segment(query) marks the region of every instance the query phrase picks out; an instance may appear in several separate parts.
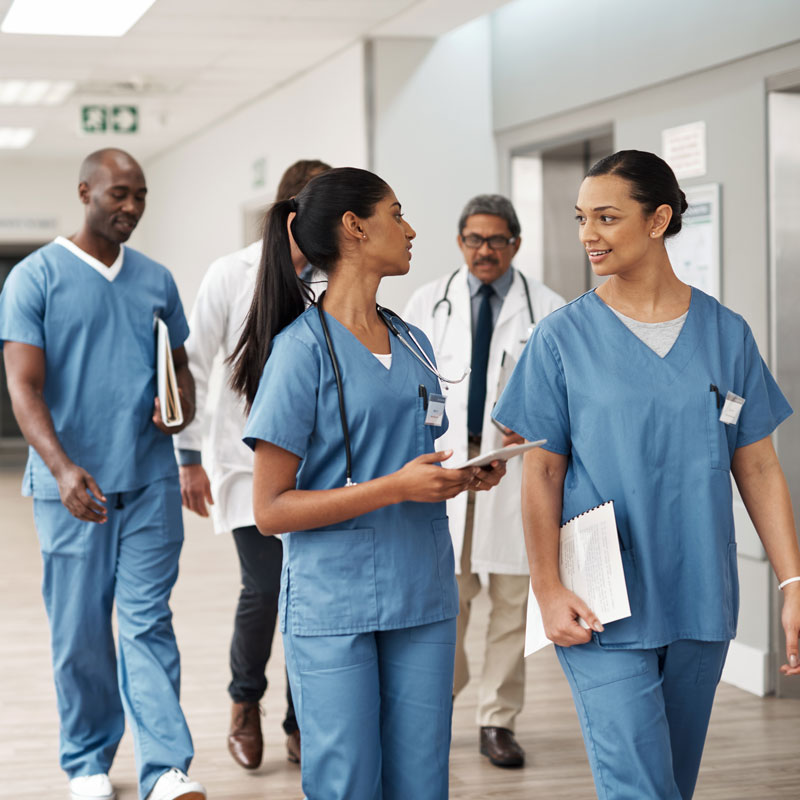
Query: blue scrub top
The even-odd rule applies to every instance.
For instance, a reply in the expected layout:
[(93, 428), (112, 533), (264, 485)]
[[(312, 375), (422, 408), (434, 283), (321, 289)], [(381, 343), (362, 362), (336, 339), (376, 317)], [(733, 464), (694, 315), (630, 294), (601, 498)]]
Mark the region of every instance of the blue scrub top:
[[(459, 613), (453, 555), (445, 503), (402, 502), (337, 524), (283, 535), (284, 555), (279, 612), (283, 632), (290, 613), (293, 636), (349, 634), (416, 626), (454, 617)], [(275, 338), (245, 430), (244, 441), (254, 449), (256, 440), (267, 441), (301, 457), (296, 485), (299, 490), (325, 490), (345, 485), (346, 461), (335, 378), (316, 307), (310, 308)], [(448, 428), (446, 418), (441, 427), (424, 425), (425, 413), (419, 387), (424, 384), (429, 395), (440, 392), (439, 380), (390, 334), (392, 365), (388, 371), (349, 330), (328, 314), (326, 318), (341, 372), (351, 444), (354, 482), (360, 483), (394, 472), (419, 455), (435, 451), (434, 440)], [(411, 329), (433, 362), (433, 350), (422, 331)]]
[[(569, 456), (563, 496), (563, 521), (606, 501), (614, 501), (632, 617), (606, 625), (599, 643), (614, 648), (654, 648), (682, 639), (721, 641), (735, 637), (739, 600), (730, 467), (734, 450), (768, 436), (792, 411), (762, 359), (745, 320), (695, 288), (682, 332), (664, 359), (636, 337), (594, 292), (587, 293), (539, 322), (493, 414), (497, 420), (530, 440), (547, 438), (546, 450)], [(729, 390), (746, 399), (736, 426), (722, 423), (712, 383), (724, 398)]]
[[(60, 244), (50, 243), (28, 256), (11, 270), (0, 297), (0, 341), (19, 341), (44, 349), (46, 361), (44, 398), (53, 419), (56, 434), (69, 459), (89, 471), (105, 494), (133, 490), (177, 473), (171, 437), (158, 430), (152, 422), (154, 399), (157, 393), (154, 313), (167, 323), (172, 349), (181, 346), (189, 332), (175, 282), (167, 269), (131, 248), (124, 248), (123, 267), (112, 282)], [(23, 483), (23, 494), (43, 499), (59, 499), (58, 484), (36, 451), (31, 447)]]

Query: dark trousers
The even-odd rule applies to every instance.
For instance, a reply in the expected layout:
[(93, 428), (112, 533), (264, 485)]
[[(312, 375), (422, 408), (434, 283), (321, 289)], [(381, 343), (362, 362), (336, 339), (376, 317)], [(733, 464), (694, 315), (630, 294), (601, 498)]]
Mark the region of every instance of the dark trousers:
[[(232, 678), (228, 690), (233, 702), (259, 702), (267, 687), (266, 666), (270, 656), (277, 615), (282, 558), (282, 541), (276, 536), (262, 536), (254, 525), (234, 530), (233, 535), (239, 557), (242, 587), (237, 606), (230, 652), (230, 663)], [(288, 735), (298, 729), (289, 683), (287, 678), (287, 711), (282, 726)]]

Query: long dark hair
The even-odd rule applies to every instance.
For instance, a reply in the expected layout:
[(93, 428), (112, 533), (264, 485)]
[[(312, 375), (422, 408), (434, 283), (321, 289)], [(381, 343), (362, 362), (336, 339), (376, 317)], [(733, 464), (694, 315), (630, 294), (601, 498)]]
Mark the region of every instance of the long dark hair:
[(230, 386), (245, 397), (248, 411), (252, 403), (275, 336), (301, 314), (313, 298), (308, 288), (298, 277), (292, 262), (287, 223), (291, 212), (297, 212), (291, 224), (292, 237), (302, 252), (314, 267), (328, 273), (340, 256), (339, 226), (347, 210), (364, 219), (373, 215), (376, 204), (386, 197), (390, 190), (388, 185), (374, 173), (357, 168), (335, 168), (322, 173), (311, 179), (295, 198), (275, 202), (268, 212), (264, 228), (262, 254), (252, 301), (240, 338), (228, 361), (234, 364)]
[(688, 207), (684, 192), (680, 188), (673, 171), (665, 161), (653, 153), (635, 150), (619, 151), (596, 162), (587, 173), (586, 177), (593, 177), (601, 175), (616, 175), (627, 180), (631, 187), (631, 197), (641, 205), (647, 214), (651, 214), (661, 205), (666, 204), (672, 208), (672, 217), (664, 234), (665, 238), (676, 235), (682, 228), (682, 215)]

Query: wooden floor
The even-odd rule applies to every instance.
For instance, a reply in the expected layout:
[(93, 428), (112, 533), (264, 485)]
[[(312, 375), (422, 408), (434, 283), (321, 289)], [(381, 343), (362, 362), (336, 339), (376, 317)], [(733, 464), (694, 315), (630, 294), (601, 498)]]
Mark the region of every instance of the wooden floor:
[[(183, 666), (183, 702), (197, 750), (191, 774), (206, 785), (211, 800), (295, 800), (302, 797), (298, 768), (285, 760), (284, 739), (280, 724), (284, 683), (279, 636), (269, 666), (270, 687), (265, 698), (265, 761), (258, 771), (247, 774), (229, 758), (225, 743), (229, 711), (227, 653), (238, 581), (235, 553), (230, 537), (214, 537), (209, 524), (187, 514), (186, 541), (173, 606)], [(66, 781), (57, 764), (57, 720), (49, 657), (48, 630), (39, 590), (41, 567), (30, 501), (19, 497), (20, 472), (0, 469), (0, 710), (0, 797), (21, 800), (66, 797)], [(518, 737), (529, 757), (522, 770), (496, 769), (477, 753), (474, 684), (468, 686), (455, 705), (450, 784), (452, 798), (587, 800), (595, 795), (567, 685), (550, 647), (527, 660), (528, 700), (517, 726)], [(718, 694), (697, 791), (696, 800), (754, 800), (800, 798), (800, 701), (759, 699), (724, 684)], [(111, 773), (120, 800), (136, 800), (131, 739), (126, 733)], [(478, 671), (486, 618), (486, 599), (482, 594), (477, 601), (468, 645), (474, 675)]]

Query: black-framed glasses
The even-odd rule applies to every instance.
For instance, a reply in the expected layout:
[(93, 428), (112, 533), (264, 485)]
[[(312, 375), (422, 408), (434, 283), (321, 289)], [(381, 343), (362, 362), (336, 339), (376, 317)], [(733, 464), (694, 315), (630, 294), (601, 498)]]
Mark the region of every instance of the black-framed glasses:
[(517, 237), (507, 237), (500, 235), (496, 235), (488, 237), (483, 237), (477, 234), (467, 234), (466, 236), (461, 235), (461, 240), (465, 246), (471, 249), (479, 249), (485, 242), (493, 250), (501, 250), (511, 245), (515, 242)]

